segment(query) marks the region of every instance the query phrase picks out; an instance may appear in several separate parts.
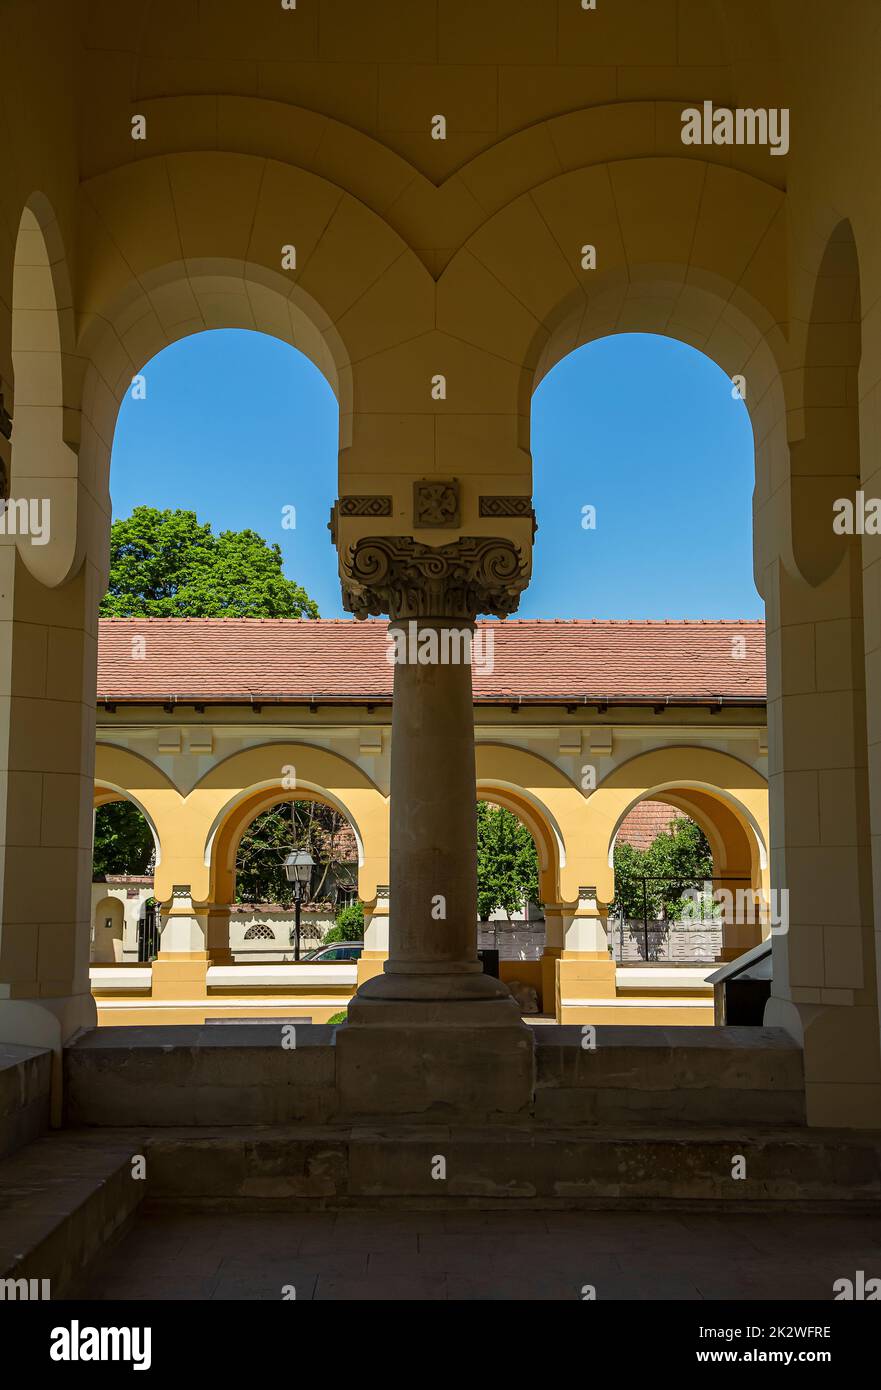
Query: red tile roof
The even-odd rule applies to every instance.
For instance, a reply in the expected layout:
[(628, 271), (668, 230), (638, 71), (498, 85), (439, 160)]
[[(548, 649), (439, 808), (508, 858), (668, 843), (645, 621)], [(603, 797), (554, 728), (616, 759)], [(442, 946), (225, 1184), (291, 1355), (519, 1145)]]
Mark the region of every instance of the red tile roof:
[(667, 832), (674, 820), (685, 815), (681, 810), (660, 801), (647, 800), (641, 802), (630, 811), (619, 827), (616, 841), (628, 843), (638, 849), (647, 850), (660, 833)]
[[(104, 702), (318, 702), (389, 701), (394, 667), (388, 662), (385, 621), (236, 619), (111, 619), (99, 621), (98, 700)], [(493, 670), (481, 671), (475, 657), (473, 679), (475, 702), (599, 703), (607, 701), (704, 703), (717, 699), (761, 703), (765, 697), (765, 635), (762, 621), (510, 620), (478, 624), (493, 636)], [(135, 638), (144, 638), (144, 656), (139, 658)]]

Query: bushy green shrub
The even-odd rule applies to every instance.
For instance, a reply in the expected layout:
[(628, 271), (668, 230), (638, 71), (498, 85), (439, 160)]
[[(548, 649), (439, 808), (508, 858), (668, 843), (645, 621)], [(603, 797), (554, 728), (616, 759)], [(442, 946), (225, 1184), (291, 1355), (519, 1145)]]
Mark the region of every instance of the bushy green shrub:
[(335, 942), (362, 940), (364, 935), (364, 914), (363, 905), (358, 901), (345, 907), (337, 914), (334, 926), (328, 930), (323, 939), (323, 944), (327, 945)]
[(343, 1010), (331, 1016), (327, 1021), (330, 1024), (341, 1024), (347, 1022), (347, 1010)]

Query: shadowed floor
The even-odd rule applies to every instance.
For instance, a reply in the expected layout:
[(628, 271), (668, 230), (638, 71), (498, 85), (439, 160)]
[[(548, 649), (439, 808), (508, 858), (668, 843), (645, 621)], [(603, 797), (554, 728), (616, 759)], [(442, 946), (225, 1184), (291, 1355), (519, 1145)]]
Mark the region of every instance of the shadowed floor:
[(605, 1212), (571, 1213), (533, 1212), (398, 1213), (389, 1211), (298, 1214), (164, 1214), (142, 1216), (112, 1249), (99, 1259), (70, 1297), (91, 1300), (280, 1300), (292, 1285), (298, 1300), (578, 1300), (591, 1284), (598, 1299), (643, 1300), (831, 1300), (836, 1279), (881, 1276), (881, 1217), (794, 1214)]

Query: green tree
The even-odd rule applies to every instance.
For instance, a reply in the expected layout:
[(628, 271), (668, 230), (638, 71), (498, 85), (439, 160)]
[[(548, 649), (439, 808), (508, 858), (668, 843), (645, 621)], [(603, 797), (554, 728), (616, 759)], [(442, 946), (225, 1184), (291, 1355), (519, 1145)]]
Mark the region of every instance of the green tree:
[(498, 909), (511, 913), (530, 901), (538, 902), (538, 861), (535, 845), (527, 829), (512, 812), (485, 802), (477, 802), (477, 852), (478, 914), (482, 922), (488, 920), (492, 912)]
[(99, 608), (102, 616), (129, 617), (213, 617), (318, 618), (318, 608), (302, 587), (283, 575), (280, 545), (268, 543), (254, 530), (213, 532), (209, 523), (200, 524), (193, 511), (167, 510), (138, 506), (128, 518), (114, 521), (111, 528), (109, 586)]
[(93, 878), (98, 879), (107, 874), (145, 874), (152, 871), (154, 852), (154, 841), (148, 824), (143, 815), (132, 802), (120, 800), (96, 808), (93, 860)]
[(711, 878), (713, 873), (712, 853), (705, 836), (695, 822), (685, 817), (676, 817), (667, 830), (658, 835), (647, 850), (643, 851), (628, 843), (618, 840), (614, 849), (615, 909), (630, 919), (641, 919), (644, 911), (643, 878), (647, 877), (645, 901), (650, 919), (674, 920), (681, 914), (685, 901), (683, 895), (684, 889)]
[(247, 829), (240, 842), (236, 862), (236, 901), (241, 902), (269, 902), (288, 907), (293, 901), (292, 885), (288, 882), (284, 869), (284, 859), (293, 847), (307, 849), (315, 862), (308, 894), (313, 901), (333, 900), (341, 890), (347, 893), (356, 887), (357, 864), (352, 861), (351, 827), (344, 816), (326, 804), (313, 801), (296, 801), (292, 803), (280, 803), (259, 814)]

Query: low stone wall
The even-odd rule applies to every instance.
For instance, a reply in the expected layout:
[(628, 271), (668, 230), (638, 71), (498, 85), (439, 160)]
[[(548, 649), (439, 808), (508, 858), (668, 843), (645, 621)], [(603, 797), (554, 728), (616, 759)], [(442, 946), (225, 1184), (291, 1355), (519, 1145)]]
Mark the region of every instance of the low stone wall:
[[(258, 906), (248, 911), (233, 911), (230, 916), (230, 949), (236, 962), (260, 961), (268, 963), (294, 959), (291, 938), (296, 919), (294, 910), (268, 910), (264, 907)], [(301, 911), (301, 954), (321, 946), (325, 934), (334, 924), (334, 916), (330, 912), (305, 909)]]

